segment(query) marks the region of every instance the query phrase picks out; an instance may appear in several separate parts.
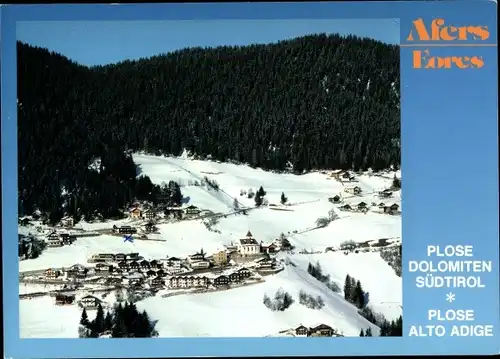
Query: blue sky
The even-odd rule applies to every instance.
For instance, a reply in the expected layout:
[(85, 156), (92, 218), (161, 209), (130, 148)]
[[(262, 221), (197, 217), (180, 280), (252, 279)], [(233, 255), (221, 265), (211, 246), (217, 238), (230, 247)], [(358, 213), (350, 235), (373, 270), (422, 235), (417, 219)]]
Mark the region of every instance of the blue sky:
[(337, 20), (325, 19), (306, 19), (278, 20), (186, 20), (154, 21), (67, 21), (17, 22), (17, 39), (30, 44), (44, 47), (64, 55), (81, 64), (90, 66), (114, 63), (125, 60), (146, 57), (187, 47), (200, 46), (235, 45), (246, 45), (252, 43), (267, 43), (315, 33), (339, 33), (343, 35), (353, 34), (363, 37), (368, 37), (388, 43), (399, 44), (399, 21), (395, 19), (341, 19)]

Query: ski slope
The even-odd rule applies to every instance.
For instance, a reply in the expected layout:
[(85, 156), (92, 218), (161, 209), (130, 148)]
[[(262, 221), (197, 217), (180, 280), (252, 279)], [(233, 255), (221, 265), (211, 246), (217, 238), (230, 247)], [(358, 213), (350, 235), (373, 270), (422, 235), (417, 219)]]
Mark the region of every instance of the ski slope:
[[(374, 333), (378, 333), (379, 329), (357, 314), (356, 308), (347, 302), (339, 295), (332, 292), (302, 269), (291, 266), (287, 266), (285, 270), (274, 276), (266, 277), (265, 283), (220, 292), (177, 296), (166, 298), (154, 297), (148, 298), (140, 303), (139, 307), (146, 310), (154, 318), (159, 319), (157, 326), (160, 336), (165, 337), (193, 337), (200, 336), (223, 337), (260, 337), (276, 334), (283, 329), (294, 328), (302, 324), (308, 326), (314, 326), (324, 323), (333, 327), (340, 328), (346, 336), (358, 336), (361, 328), (371, 327)], [(279, 287), (291, 294), (295, 301), (290, 308), (283, 312), (272, 312), (262, 304), (264, 293), (272, 297)], [(314, 310), (306, 308), (298, 303), (298, 293), (302, 289), (315, 296), (320, 295), (325, 301), (325, 306), (320, 310)], [(178, 315), (186, 309), (190, 314)]]
[[(145, 241), (124, 242), (120, 236), (103, 235), (95, 237), (80, 238), (70, 246), (46, 249), (38, 259), (20, 261), (20, 272), (66, 267), (79, 263), (84, 264), (91, 255), (104, 252), (138, 252), (147, 259), (162, 259), (171, 256), (184, 258), (202, 248), (209, 255), (244, 236), (250, 230), (257, 241), (270, 242), (284, 232), (296, 248), (293, 253), (280, 253), (279, 258), (287, 258), (298, 266), (287, 265), (285, 270), (275, 275), (265, 277), (264, 283), (218, 292), (175, 296), (166, 298), (158, 296), (146, 299), (137, 304), (148, 312), (152, 318), (158, 320), (157, 328), (161, 337), (204, 336), (268, 336), (299, 325), (313, 326), (323, 323), (343, 331), (346, 336), (356, 335), (372, 325), (359, 315), (354, 307), (343, 299), (342, 293), (336, 294), (308, 274), (306, 270), (308, 263), (320, 263), (324, 271), (343, 288), (346, 273), (360, 280), (370, 297), (370, 306), (390, 319), (395, 319), (401, 314), (402, 282), (376, 252), (345, 255), (341, 252), (324, 252), (326, 247), (337, 247), (346, 240), (363, 242), (385, 238), (401, 238), (401, 217), (385, 215), (371, 211), (365, 214), (341, 211), (327, 199), (338, 194), (343, 196), (343, 202), (354, 206), (363, 201), (368, 204), (384, 202), (401, 204), (400, 192), (394, 192), (394, 198), (385, 201), (374, 197), (374, 193), (390, 187), (394, 173), (385, 173), (383, 177), (367, 174), (359, 175), (355, 184), (364, 190), (359, 197), (344, 192), (345, 185), (320, 172), (297, 175), (268, 172), (242, 165), (169, 157), (134, 154), (134, 160), (140, 167), (140, 171), (158, 184), (172, 180), (180, 183), (185, 205), (195, 205), (201, 209), (219, 213), (232, 213), (234, 198), (242, 205), (251, 208), (255, 201), (239, 194), (250, 189), (255, 192), (262, 186), (267, 193), (266, 198), (269, 204), (279, 205), (282, 191), (288, 198), (288, 211), (274, 210), (268, 206), (249, 210), (247, 215), (229, 215), (214, 226), (220, 233), (209, 231), (200, 219), (159, 225), (160, 236), (165, 242)], [(50, 297), (20, 301), (21, 337), (76, 337), (80, 311), (77, 306), (56, 307)], [(272, 312), (262, 304), (263, 294), (272, 296), (280, 287), (289, 292), (296, 299), (294, 304), (284, 312)], [(299, 290), (322, 296), (326, 305), (320, 310), (307, 309), (298, 303)], [(86, 230), (111, 228), (113, 224), (122, 225), (130, 220), (93, 223), (81, 223), (76, 226)], [(332, 208), (341, 217), (324, 228), (315, 228), (318, 217), (326, 217)], [(194, 185), (196, 181), (200, 182), (206, 176), (220, 185), (220, 191), (209, 190), (206, 186)], [(57, 325), (43, 325), (51, 318), (61, 318)], [(322, 254), (299, 254), (303, 250)]]

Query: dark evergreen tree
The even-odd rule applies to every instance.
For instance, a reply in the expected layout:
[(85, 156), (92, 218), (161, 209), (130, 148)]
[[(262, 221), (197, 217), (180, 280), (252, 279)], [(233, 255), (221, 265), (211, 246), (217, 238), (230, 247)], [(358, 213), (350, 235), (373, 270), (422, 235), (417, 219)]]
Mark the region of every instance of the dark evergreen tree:
[(104, 330), (107, 331), (111, 330), (113, 326), (113, 318), (112, 314), (108, 311), (106, 314), (104, 321)]
[(358, 280), (354, 289), (353, 297), (352, 299), (354, 304), (360, 309), (364, 307), (365, 303), (365, 294), (362, 288), (360, 281)]
[(41, 240), (36, 237), (32, 235), (24, 236), (26, 235), (18, 234), (18, 242), (19, 258), (23, 260), (26, 259), (33, 259), (38, 258), (41, 254), (46, 248), (47, 244), (45, 241)]
[(390, 324), (389, 322), (385, 320), (380, 327), (380, 336), (390, 336), (391, 332)]
[(264, 197), (266, 195), (266, 191), (264, 190), (262, 186), (261, 186), (257, 192), (257, 195), (261, 196), (259, 197)]
[(256, 193), (254, 198), (255, 204), (258, 207), (262, 205), (263, 201), (262, 197), (258, 194), (260, 193)]
[(101, 304), (99, 304), (97, 308), (96, 318), (94, 319), (93, 324), (93, 328), (97, 333), (102, 334), (105, 330), (105, 318), (104, 311)]
[(285, 204), (288, 200), (283, 191), (281, 195), (281, 201), (280, 199), (281, 204)]
[(286, 308), (290, 307), (293, 302), (294, 302), (292, 297), (291, 296), (288, 292), (286, 292), (283, 297), (283, 307)]
[(308, 268), (307, 269), (308, 273), (312, 275), (314, 269), (313, 265), (309, 262), (308, 264)]
[(127, 302), (123, 306), (120, 302), (115, 308), (113, 312), (107, 312), (105, 316), (101, 305), (97, 310), (96, 317), (92, 322), (89, 322), (85, 311), (82, 314), (81, 324), (88, 330), (88, 337), (97, 338), (106, 331), (111, 331), (111, 337), (115, 338), (136, 337), (151, 337), (159, 335), (155, 329), (156, 322), (151, 321), (146, 311), (139, 312), (134, 304)]
[(99, 332), (98, 332), (93, 324), (94, 323), (90, 323), (89, 328), (89, 338), (99, 338)]
[(392, 184), (392, 187), (395, 189), (401, 189), (401, 179), (399, 178), (395, 175), (394, 176)]
[(371, 328), (367, 328), (365, 336), (368, 337), (372, 337), (372, 332)]
[(176, 206), (180, 206), (182, 202), (183, 197), (181, 191), (179, 184), (175, 182), (171, 181), (170, 183), (173, 185), (171, 187), (172, 191), (171, 200), (172, 204)]
[(351, 289), (349, 294), (350, 302), (353, 303), (355, 302), (356, 295), (355, 290), (356, 292), (356, 288), (357, 280), (353, 277), (351, 275), (350, 280), (350, 289)]
[(403, 320), (401, 314), (398, 319), (395, 321), (395, 325), (393, 329), (393, 336), (402, 336), (403, 334)]
[(113, 325), (111, 333), (111, 337), (114, 338), (124, 338), (129, 337), (129, 333), (126, 325), (124, 321), (123, 317), (118, 317), (117, 316), (116, 321)]
[(362, 337), (366, 336), (365, 335), (363, 329), (361, 329), (359, 336)]
[(84, 307), (82, 313), (81, 317), (80, 324), (84, 326), (88, 326), (89, 322), (88, 316), (85, 308)]
[(352, 300), (351, 294), (352, 292), (352, 288), (351, 277), (347, 274), (345, 279), (344, 290), (344, 296), (345, 300), (351, 302)]
[(393, 320), (390, 322), (386, 320), (384, 320), (383, 324), (380, 326), (381, 330), (380, 332), (380, 336), (402, 336), (402, 316), (400, 316), (397, 320)]

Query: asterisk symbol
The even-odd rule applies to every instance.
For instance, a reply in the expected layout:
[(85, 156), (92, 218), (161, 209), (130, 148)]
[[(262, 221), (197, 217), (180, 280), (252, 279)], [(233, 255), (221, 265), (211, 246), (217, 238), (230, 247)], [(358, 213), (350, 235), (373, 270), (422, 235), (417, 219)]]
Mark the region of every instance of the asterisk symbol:
[(451, 292), (447, 294), (446, 295), (446, 300), (451, 303), (451, 302), (455, 301), (455, 294)]

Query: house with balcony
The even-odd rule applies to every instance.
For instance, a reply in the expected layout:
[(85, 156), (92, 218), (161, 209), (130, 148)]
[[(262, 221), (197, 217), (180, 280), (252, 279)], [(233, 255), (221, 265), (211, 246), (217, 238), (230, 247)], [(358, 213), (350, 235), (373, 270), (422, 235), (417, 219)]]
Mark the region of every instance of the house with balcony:
[(119, 227), (118, 228), (115, 224), (113, 227), (113, 231), (114, 233), (123, 234), (133, 234), (137, 233), (137, 229), (133, 227), (126, 225)]
[(46, 242), (48, 247), (61, 247), (63, 246), (63, 242), (61, 237), (60, 236), (56, 231), (52, 231), (46, 238)]
[(147, 220), (151, 220), (149, 221), (156, 219), (158, 215), (157, 216), (157, 211), (151, 208), (149, 208), (142, 211), (141, 216), (142, 219)]
[(165, 282), (163, 278), (156, 276), (151, 281), (151, 285), (155, 287), (160, 287), (165, 285)]
[(197, 207), (193, 205), (189, 205), (191, 206), (186, 207), (184, 211), (186, 219), (187, 218), (194, 218), (199, 216), (201, 212), (201, 210)]
[(228, 286), (231, 282), (231, 281), (229, 277), (224, 275), (220, 275), (213, 280), (213, 284), (215, 287)]
[(62, 275), (61, 271), (50, 268), (49, 267), (44, 273), (45, 278), (49, 280), (53, 280), (57, 279)]

